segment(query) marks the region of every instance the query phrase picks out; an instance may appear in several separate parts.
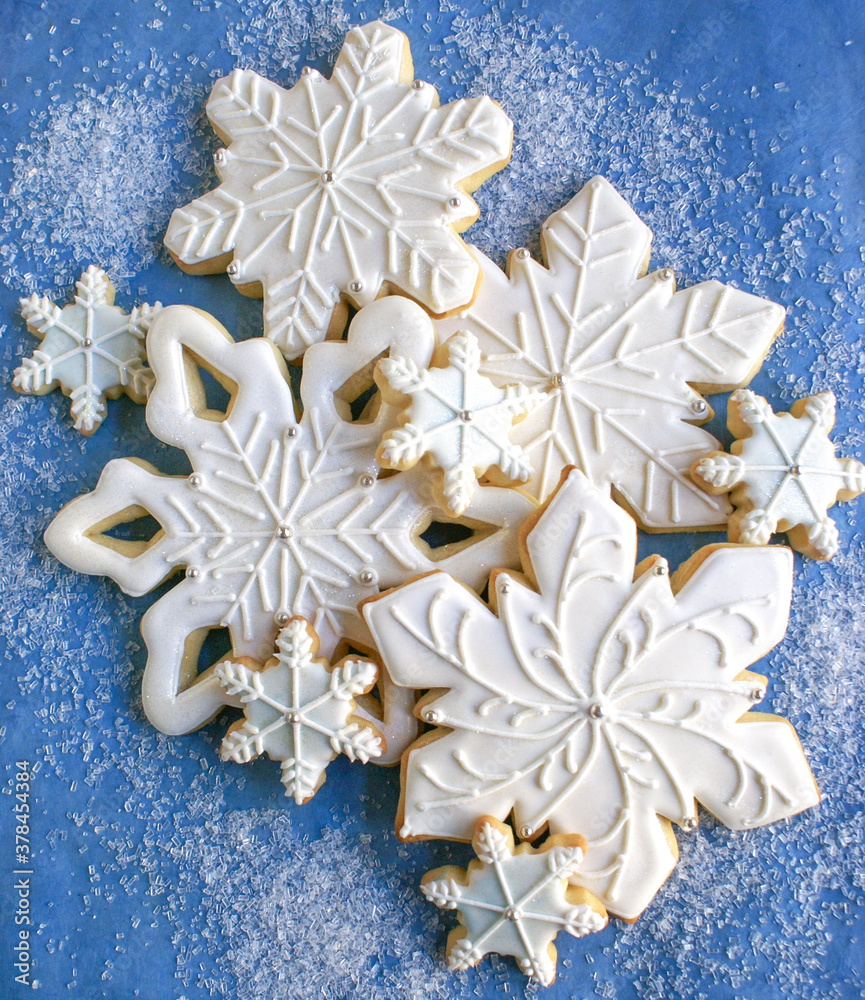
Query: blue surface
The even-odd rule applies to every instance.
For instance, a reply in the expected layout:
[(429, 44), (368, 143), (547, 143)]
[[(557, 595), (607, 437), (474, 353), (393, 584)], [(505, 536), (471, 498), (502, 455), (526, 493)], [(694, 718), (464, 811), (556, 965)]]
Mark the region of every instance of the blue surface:
[[(652, 263), (674, 267), (684, 284), (713, 276), (784, 302), (788, 326), (753, 385), (780, 409), (813, 389), (831, 388), (840, 400), (836, 437), (842, 453), (865, 458), (862, 396), (865, 252), (865, 23), (858, 2), (687, 2), (637, 5), (628, 0), (430, 5), (236, 2), (9, 0), (2, 6), (4, 49), (0, 85), (0, 278), (3, 602), (0, 757), (6, 772), (0, 802), (0, 997), (29, 994), (14, 978), (14, 761), (32, 762), (31, 976), (43, 997), (405, 998), (523, 995), (525, 981), (510, 960), (488, 960), (467, 976), (451, 977), (441, 959), (450, 917), (431, 912), (415, 889), (426, 868), (469, 856), (461, 844), (398, 845), (392, 833), (398, 773), (336, 761), (314, 803), (298, 810), (282, 798), (275, 764), (223, 765), (215, 752), (224, 722), (182, 739), (156, 735), (143, 718), (138, 690), (145, 655), (136, 624), (153, 599), (127, 600), (112, 583), (77, 576), (56, 564), (40, 541), (49, 518), (118, 455), (143, 455), (168, 472), (184, 461), (147, 437), (143, 408), (118, 400), (92, 440), (72, 432), (65, 398), (21, 398), (9, 390), (10, 371), (35, 346), (17, 312), (17, 296), (39, 289), (64, 299), (83, 266), (98, 262), (118, 278), (118, 301), (184, 302), (207, 309), (240, 338), (260, 334), (260, 304), (235, 295), (225, 277), (186, 277), (163, 255), (159, 241), (172, 208), (212, 186), (209, 153), (216, 145), (201, 111), (212, 80), (239, 61), (290, 84), (306, 60), (326, 72), (348, 25), (385, 14), (410, 36), (417, 75), (438, 85), (443, 101), (468, 93), (490, 92), (515, 120), (514, 161), (480, 190), (481, 219), (467, 236), (501, 262), (510, 246), (537, 245), (538, 224), (598, 171), (618, 186), (656, 232)], [(863, 815), (865, 591), (859, 505), (836, 508), (844, 552), (828, 567), (797, 560), (793, 618), (787, 639), (763, 665), (771, 680), (767, 705), (794, 721), (825, 797), (819, 810), (779, 827), (735, 835), (706, 819), (695, 838), (680, 837), (681, 865), (641, 920), (580, 941), (559, 938), (559, 978), (546, 997), (853, 998), (865, 989)], [(714, 536), (644, 536), (640, 549), (680, 561)]]

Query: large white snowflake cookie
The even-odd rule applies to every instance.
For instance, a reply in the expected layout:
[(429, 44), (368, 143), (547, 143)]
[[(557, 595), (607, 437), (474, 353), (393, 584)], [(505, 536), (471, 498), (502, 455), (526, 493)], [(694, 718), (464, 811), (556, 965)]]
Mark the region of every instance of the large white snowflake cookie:
[(546, 268), (522, 248), (510, 254), (507, 275), (475, 249), (484, 276), (478, 296), (467, 309), (437, 322), (440, 341), (463, 329), (476, 335), (484, 357), (480, 370), (500, 385), (517, 383), (546, 392), (546, 399), (511, 434), (537, 472), (525, 488), (540, 500), (550, 495), (565, 465), (578, 466), (595, 484), (613, 492), (648, 530), (683, 530), (724, 524), (730, 508), (726, 498), (709, 496), (694, 484), (688, 470), (695, 459), (720, 444), (700, 425), (713, 415), (701, 393), (734, 389), (749, 382), (783, 324), (784, 308), (711, 280), (677, 292), (673, 272), (666, 268), (646, 275), (652, 233), (608, 182), (596, 176), (564, 207), (545, 221), (541, 233)]
[(835, 502), (852, 499), (865, 491), (865, 467), (855, 459), (838, 459), (829, 433), (834, 425), (836, 402), (833, 393), (823, 392), (794, 402), (789, 413), (775, 414), (765, 399), (748, 390), (738, 390), (728, 401), (728, 428), (735, 437), (730, 454), (718, 450), (697, 460), (692, 467), (692, 477), (711, 494), (728, 493), (736, 509), (727, 522), (731, 541), (765, 545), (775, 531), (785, 531), (792, 547), (813, 559), (830, 559), (838, 549), (838, 529), (827, 511)]
[(546, 987), (555, 980), (557, 955), (554, 940), (560, 930), (579, 937), (602, 930), (608, 922), (602, 903), (584, 889), (567, 884), (578, 871), (584, 857), (585, 841), (580, 835), (566, 834), (550, 837), (539, 850), (527, 845), (516, 847), (511, 829), (490, 816), (479, 817), (471, 843), (479, 860), (470, 862), (466, 871), (450, 865), (426, 873), (420, 886), (427, 899), (442, 909), (458, 910), (460, 924), (449, 933), (446, 950), (449, 968), (458, 972), (476, 965), (488, 953), (515, 956), (523, 973)]
[(240, 698), (245, 716), (230, 728), (220, 746), (221, 759), (244, 764), (264, 753), (281, 763), (281, 779), (286, 794), (299, 805), (309, 801), (325, 781), (327, 765), (340, 753), (364, 763), (383, 754), (384, 739), (374, 726), (353, 716), (357, 696), (369, 692), (377, 682), (378, 666), (369, 660), (348, 656), (332, 666), (324, 659), (315, 657), (319, 647), (318, 637), (305, 618), (292, 618), (277, 634), (275, 655), (262, 666), (247, 658), (224, 660), (215, 667), (215, 675), (228, 695)]
[(215, 154), (220, 186), (174, 213), (164, 241), (177, 262), (187, 270), (206, 273), (226, 270), (241, 291), (264, 295), (264, 333), (292, 360), (326, 336), (341, 298), (359, 308), (392, 287), (408, 294), (437, 315), (464, 306), (473, 298), (479, 278), (478, 264), (458, 235), (477, 218), (478, 206), (468, 195), (509, 160), (512, 137), (512, 123), (498, 105), (484, 96), (439, 107), (434, 87), (414, 80), (408, 39), (399, 31), (378, 21), (349, 30), (329, 80), (309, 68), (288, 92), (249, 70), (237, 70), (216, 84), (207, 103), (207, 115), (227, 147)]
[(369, 601), (362, 608), (391, 679), (400, 686), (432, 689), (416, 706), (417, 716), (433, 726), (404, 756), (397, 830), (403, 839), (434, 837), (470, 839), (479, 814), (505, 819), (512, 810), (520, 838), (535, 839), (547, 826), (552, 834), (580, 831), (587, 839), (586, 861), (573, 880), (593, 892), (612, 913), (633, 920), (648, 904), (675, 864), (677, 853), (671, 821), (689, 830), (697, 827), (697, 801), (728, 826), (742, 830), (786, 818), (817, 803), (819, 796), (794, 730), (784, 719), (748, 711), (765, 696), (765, 678), (744, 669), (764, 655), (785, 635), (792, 584), (792, 553), (782, 547), (706, 546), (670, 577), (665, 561), (653, 556), (634, 567), (637, 534), (632, 518), (573, 469), (543, 509), (523, 528), (524, 576), (500, 570), (490, 579), (491, 608), (445, 573), (432, 573)]
[(438, 498), (443, 507), (457, 517), (464, 512), (473, 497), (477, 479), (495, 465), (505, 483), (525, 483), (533, 473), (519, 446), (512, 445), (508, 439), (514, 421), (521, 419), (543, 399), (543, 394), (521, 385), (497, 386), (478, 371), (481, 358), (476, 338), (471, 333), (457, 333), (435, 353), (435, 367), (420, 369), (408, 359), (393, 357), (378, 362), (376, 378), (386, 397), (399, 406), (405, 398), (409, 405), (400, 413), (400, 424), (384, 438), (377, 452), (378, 462), (385, 468), (408, 469), (424, 458), (441, 473), (437, 476)]
[(162, 305), (139, 305), (127, 314), (114, 304), (115, 290), (105, 272), (96, 266), (89, 266), (77, 282), (73, 302), (61, 308), (47, 297), (34, 294), (20, 301), (22, 314), (30, 330), (41, 342), (40, 347), (14, 371), (12, 385), (18, 392), (41, 395), (58, 387), (70, 398), (75, 430), (90, 436), (106, 417), (106, 400), (125, 394), (138, 403), (145, 403), (153, 384), (153, 373), (145, 364), (145, 335)]
[[(46, 531), (46, 544), (59, 559), (81, 572), (111, 576), (127, 594), (144, 595), (180, 569), (185, 576), (144, 614), (141, 628), (149, 652), (143, 680), (143, 704), (152, 724), (169, 733), (188, 732), (208, 721), (230, 698), (211, 669), (198, 672), (199, 652), (209, 629), (228, 628), (234, 657), (249, 656), (260, 662), (270, 655), (278, 629), (295, 615), (308, 619), (321, 639), (322, 656), (331, 657), (341, 639), (368, 648), (371, 639), (357, 608), (358, 601), (415, 574), (441, 566), (478, 589), (496, 561), (517, 562), (517, 527), (534, 505), (514, 490), (480, 489), (462, 524), (472, 537), (432, 550), (420, 535), (433, 520), (443, 520), (422, 476), (412, 471), (380, 478), (374, 455), (381, 436), (396, 417), (391, 406), (374, 396), (356, 421), (350, 403), (371, 385), (374, 361), (392, 351), (427, 365), (435, 343), (428, 314), (408, 299), (394, 296), (373, 303), (355, 316), (346, 342), (317, 344), (307, 353), (301, 386), (303, 417), (297, 420), (285, 362), (270, 342), (259, 338), (237, 344), (210, 316), (185, 306), (166, 307), (149, 330), (148, 349), (156, 380), (145, 415), (154, 436), (186, 452), (192, 471), (186, 476), (165, 476), (141, 459), (116, 459), (106, 466), (95, 490), (65, 506)], [(414, 722), (408, 709), (386, 714), (381, 727), (396, 758)], [(119, 526), (148, 512), (162, 529), (147, 542), (118, 537)], [(200, 368), (209, 371), (231, 395), (225, 412), (209, 408)]]

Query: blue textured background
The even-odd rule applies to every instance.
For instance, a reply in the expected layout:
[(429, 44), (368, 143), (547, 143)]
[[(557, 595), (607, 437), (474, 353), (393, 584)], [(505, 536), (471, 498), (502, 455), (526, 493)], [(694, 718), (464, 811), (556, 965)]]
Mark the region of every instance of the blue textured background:
[[(260, 306), (233, 293), (226, 278), (187, 278), (162, 253), (159, 241), (172, 208), (211, 187), (214, 140), (201, 112), (212, 80), (238, 62), (290, 84), (306, 60), (327, 73), (347, 26), (384, 15), (410, 36), (417, 75), (438, 85), (443, 100), (484, 91), (500, 101), (516, 122), (513, 164), (480, 189), (481, 219), (467, 236), (500, 261), (512, 246), (537, 246), (538, 224), (598, 171), (614, 182), (655, 230), (653, 266), (673, 266), (683, 285), (712, 276), (784, 302), (788, 326), (753, 385), (780, 409), (805, 392), (830, 387), (840, 401), (836, 438), (843, 453), (865, 458), (862, 396), (865, 253), (865, 22), (858, 1), (784, 0), (634, 4), (631, 0), (455, 4), (225, 0), (51, 0), (5, 0), (0, 75), (0, 414), (3, 607), (0, 616), (0, 761), (5, 769), (0, 804), (0, 997), (29, 993), (13, 981), (11, 762), (33, 761), (33, 978), (44, 997), (291, 997), (438, 998), (533, 993), (510, 960), (487, 959), (476, 972), (454, 978), (441, 961), (449, 918), (430, 911), (415, 889), (428, 866), (468, 858), (461, 844), (399, 845), (392, 834), (398, 773), (336, 761), (314, 802), (299, 810), (282, 798), (275, 764), (224, 765), (215, 754), (224, 722), (184, 738), (164, 738), (145, 725), (138, 692), (144, 654), (136, 623), (153, 598), (127, 600), (108, 582), (80, 577), (55, 564), (40, 538), (53, 513), (80, 490), (92, 488), (105, 461), (118, 455), (144, 455), (166, 471), (182, 469), (182, 458), (147, 438), (143, 409), (121, 400), (92, 440), (72, 432), (65, 398), (22, 398), (9, 391), (10, 371), (35, 344), (17, 313), (17, 296), (39, 289), (64, 300), (82, 267), (98, 262), (118, 280), (118, 302), (184, 302), (208, 309), (240, 338), (260, 334)], [(651, 907), (633, 928), (617, 922), (589, 940), (559, 939), (559, 977), (547, 997), (853, 998), (865, 984), (863, 815), (865, 591), (859, 507), (836, 508), (844, 549), (830, 566), (797, 561), (793, 619), (787, 639), (763, 665), (771, 680), (767, 705), (795, 722), (825, 797), (820, 809), (778, 827), (734, 835), (705, 817), (698, 835), (680, 838), (682, 863)], [(643, 537), (642, 552), (661, 551), (676, 563), (713, 536)]]

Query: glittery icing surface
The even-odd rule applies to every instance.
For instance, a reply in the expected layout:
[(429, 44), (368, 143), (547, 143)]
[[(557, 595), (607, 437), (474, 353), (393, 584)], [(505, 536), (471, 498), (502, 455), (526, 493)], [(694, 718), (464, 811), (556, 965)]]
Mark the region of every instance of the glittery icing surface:
[[(452, 974), (443, 959), (451, 917), (424, 901), (418, 883), (432, 867), (468, 864), (471, 848), (442, 841), (400, 845), (392, 830), (399, 793), (397, 772), (335, 759), (316, 798), (300, 809), (282, 794), (278, 762), (263, 758), (239, 768), (218, 758), (228, 717), (188, 736), (164, 737), (146, 723), (139, 694), (146, 653), (137, 622), (161, 592), (129, 599), (110, 581), (76, 575), (50, 557), (41, 535), (62, 504), (92, 487), (109, 459), (135, 455), (171, 475), (189, 474), (183, 455), (147, 434), (143, 408), (121, 397), (93, 439), (72, 432), (61, 393), (26, 398), (10, 389), (12, 372), (35, 347), (17, 305), (34, 291), (62, 304), (90, 263), (105, 268), (121, 302), (185, 303), (210, 311), (239, 340), (262, 335), (261, 303), (238, 296), (225, 275), (187, 277), (169, 260), (161, 241), (172, 212), (216, 186), (212, 155), (219, 145), (203, 113), (207, 94), (236, 65), (289, 85), (307, 64), (328, 74), (350, 27), (381, 18), (407, 33), (417, 76), (438, 88), (442, 103), (487, 94), (514, 122), (513, 161), (475, 192), (480, 214), (469, 240), (501, 267), (509, 250), (526, 246), (537, 260), (539, 227), (597, 174), (607, 178), (653, 233), (651, 268), (672, 268), (679, 289), (714, 279), (786, 306), (786, 327), (751, 386), (780, 413), (799, 398), (829, 389), (838, 399), (833, 439), (840, 455), (865, 459), (861, 332), (865, 323), (865, 172), (862, 155), (865, 30), (857, 3), (808, 0), (634, 5), (622, 0), (441, 3), (182, 0), (10, 0), (3, 6), (4, 65), (0, 74), (0, 533), (4, 602), (0, 625), (0, 877), (2, 885), (0, 996), (31, 995), (15, 980), (16, 761), (29, 760), (30, 981), (40, 997), (362, 998), (366, 1000), (456, 1000), (537, 994), (511, 959), (489, 956), (475, 969)], [(754, 670), (770, 678), (766, 702), (795, 726), (824, 799), (819, 806), (776, 826), (733, 832), (702, 812), (698, 832), (679, 835), (680, 864), (632, 927), (617, 920), (586, 938), (558, 935), (558, 975), (545, 998), (849, 999), (865, 990), (865, 836), (865, 708), (865, 571), (861, 531), (865, 504), (834, 507), (840, 550), (828, 564), (796, 558), (788, 636)], [(658, 551), (674, 566), (724, 533), (639, 534), (639, 558)], [(710, 396), (712, 433), (728, 448), (724, 396)]]

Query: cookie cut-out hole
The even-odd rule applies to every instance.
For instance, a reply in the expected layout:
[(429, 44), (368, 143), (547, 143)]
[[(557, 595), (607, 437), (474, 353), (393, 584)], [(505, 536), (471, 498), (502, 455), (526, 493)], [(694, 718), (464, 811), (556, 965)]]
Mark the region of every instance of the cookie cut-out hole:
[(229, 657), (232, 650), (232, 644), (229, 629), (225, 627), (196, 629), (186, 639), (178, 684), (178, 691), (184, 691), (193, 685), (202, 674), (219, 662)]
[(452, 522), (432, 521), (425, 531), (419, 537), (433, 550), (449, 545), (465, 541), (473, 536), (474, 532), (470, 526)]
[(158, 521), (146, 512), (144, 515), (118, 523), (103, 532), (103, 537), (130, 542), (139, 542), (150, 543), (163, 529)]
[(432, 520), (425, 529), (417, 537), (417, 543), (427, 557), (435, 561), (443, 560), (489, 536), (498, 530), (496, 527), (478, 522)]
[(232, 645), (229, 628), (221, 627), (210, 630), (202, 643), (198, 658), (198, 674), (202, 673), (211, 666), (227, 658), (231, 652)]
[(376, 418), (380, 405), (380, 396), (373, 375), (375, 366), (379, 359), (385, 356), (387, 352), (382, 352), (369, 362), (360, 370), (349, 377), (334, 393), (334, 405), (343, 421), (357, 423), (370, 423)]
[(192, 352), (185, 349), (183, 353), (184, 363), (184, 372), (191, 405), (197, 416), (201, 418), (216, 421), (223, 421), (230, 412), (233, 401), (238, 391), (238, 385), (222, 373), (213, 368)]
[(95, 524), (84, 535), (92, 541), (115, 551), (127, 558), (133, 559), (141, 555), (163, 535), (162, 526), (146, 509), (138, 505), (132, 505)]

